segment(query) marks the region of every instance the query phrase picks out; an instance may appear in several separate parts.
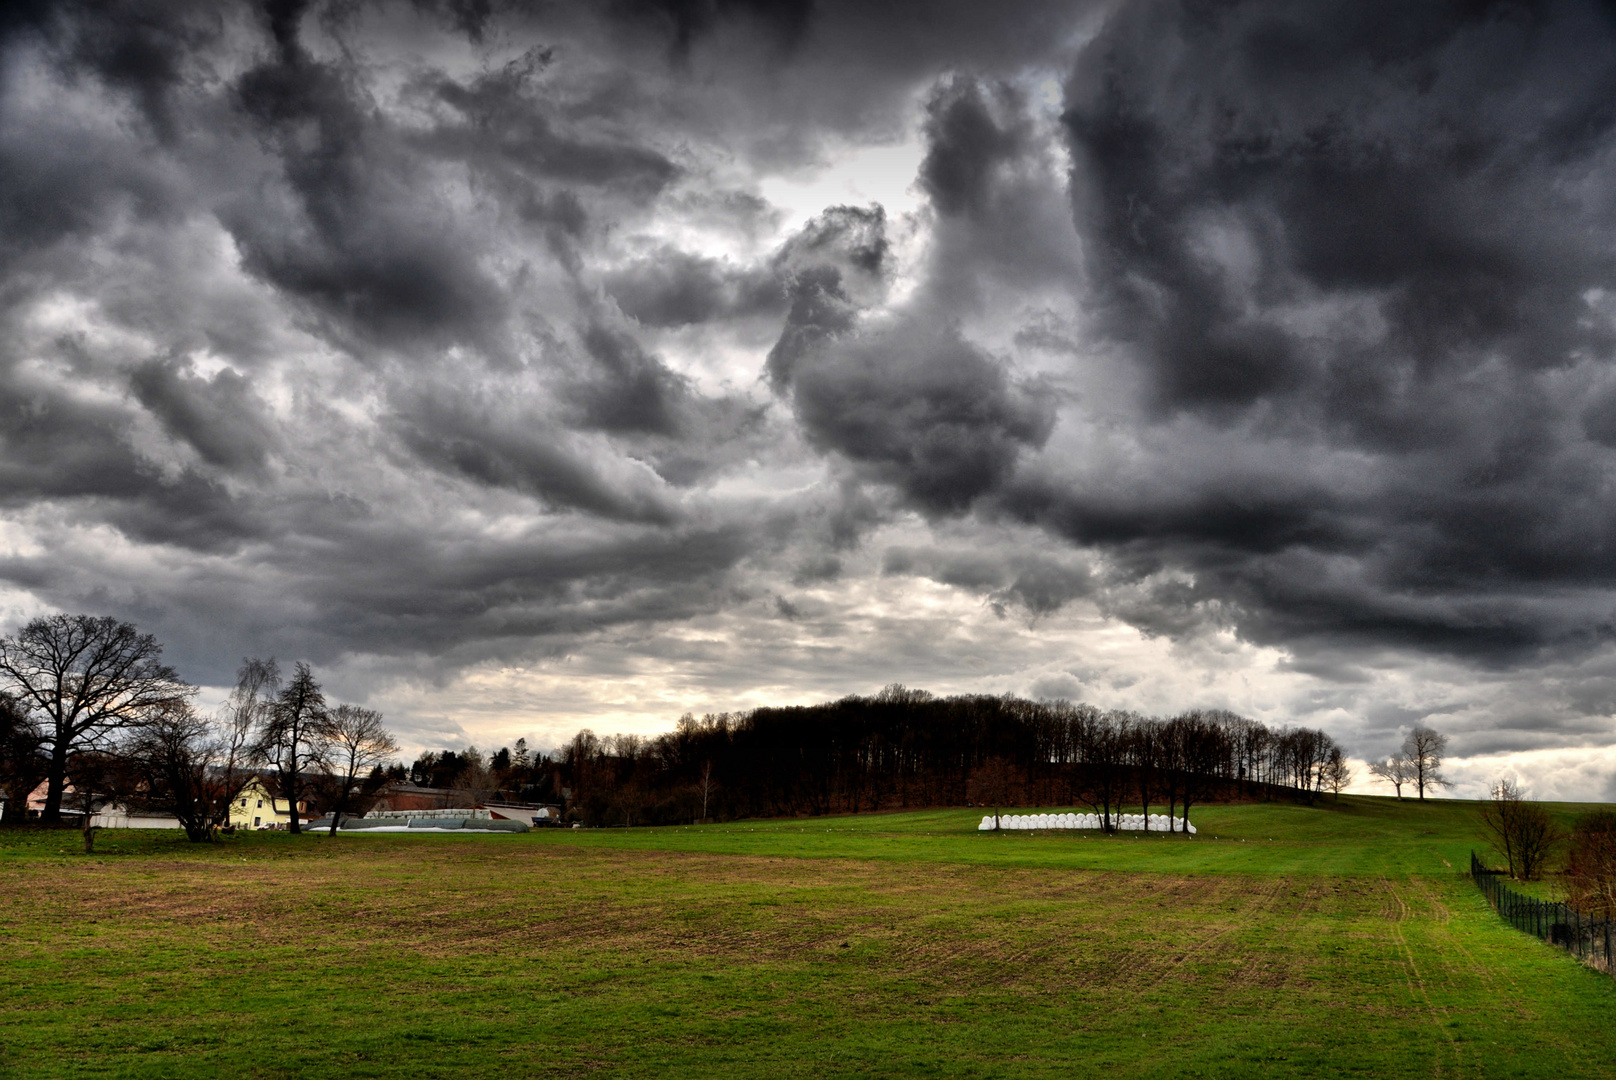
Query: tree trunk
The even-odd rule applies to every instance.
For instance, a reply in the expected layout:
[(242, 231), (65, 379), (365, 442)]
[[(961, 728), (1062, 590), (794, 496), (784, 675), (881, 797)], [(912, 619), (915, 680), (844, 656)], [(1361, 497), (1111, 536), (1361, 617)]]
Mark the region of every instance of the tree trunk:
[(46, 801), (41, 816), (41, 822), (49, 824), (61, 823), (61, 806), (65, 792), (67, 767), (66, 740), (59, 736), (52, 748), (48, 778)]
[(351, 777), (343, 788), (338, 797), (337, 803), (332, 812), (332, 820), (329, 830), (328, 836), (335, 837), (341, 818), (342, 814), (345, 809), (348, 796), (348, 791), (352, 785)]
[[(284, 790), (289, 806), (289, 832), (293, 834), (301, 834), (300, 816), (298, 806), (298, 781), (299, 775), (295, 767), (286, 775), (289, 782), (283, 785)], [(292, 743), (292, 753), (296, 754), (297, 742)], [(273, 798), (270, 805), (273, 809)]]

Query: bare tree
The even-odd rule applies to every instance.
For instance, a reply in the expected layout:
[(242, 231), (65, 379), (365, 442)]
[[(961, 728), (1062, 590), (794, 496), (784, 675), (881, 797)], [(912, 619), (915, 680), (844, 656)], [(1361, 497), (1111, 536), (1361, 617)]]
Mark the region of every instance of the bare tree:
[(93, 853), (95, 833), (99, 827), (95, 823), (96, 811), (111, 806), (124, 806), (142, 787), (141, 779), (128, 757), (105, 750), (93, 749), (76, 752), (68, 763), (68, 779), (72, 791), (64, 793), (63, 805), (79, 813), (85, 854)]
[(1163, 735), (1161, 723), (1152, 717), (1133, 717), (1126, 725), (1123, 735), (1126, 745), (1127, 760), (1132, 766), (1133, 786), (1141, 805), (1145, 831), (1149, 830), (1150, 805), (1154, 796), (1158, 794), (1163, 753)]
[(1536, 801), (1524, 800), (1518, 805), (1515, 848), (1522, 880), (1536, 880), (1565, 840), (1564, 831)]
[(363, 776), (376, 773), (379, 767), (389, 764), (400, 749), (391, 734), (383, 725), (381, 712), (346, 704), (340, 704), (328, 712), (319, 727), (318, 736), (326, 766), (335, 788), (329, 835), (334, 836), (353, 797), (353, 790)]
[(289, 803), (290, 815), (289, 829), (293, 833), (301, 833), (299, 802), (305, 795), (308, 775), (318, 770), (321, 763), (321, 748), (318, 742), (320, 727), (326, 716), (325, 698), (308, 665), (299, 661), (292, 680), (281, 687), (270, 707), (263, 712), (256, 752), (260, 760), (268, 761), (276, 772), (281, 794)]
[(1411, 764), (1402, 754), (1396, 754), (1381, 762), (1370, 763), (1370, 772), (1378, 779), (1393, 785), (1398, 799), (1402, 799), (1402, 787), (1413, 781), (1415, 773)]
[(28, 798), (48, 772), (48, 760), (43, 751), (44, 742), (42, 733), (27, 709), (13, 696), (0, 692), (0, 799), (4, 800), (3, 816), (0, 823), (15, 824), (26, 820)]
[(142, 800), (174, 815), (191, 842), (212, 842), (215, 829), (235, 791), (234, 778), (223, 766), (238, 749), (229, 733), (196, 712), (187, 700), (162, 704), (149, 711), (123, 752), (141, 778)]
[(1011, 802), (1020, 784), (1020, 778), (1014, 764), (1006, 757), (994, 756), (972, 771), (967, 783), (967, 793), (970, 800), (978, 805), (992, 807), (996, 830), (1001, 827), (1001, 809)]
[[(259, 735), (268, 725), (274, 700), (281, 686), (278, 662), (272, 657), (267, 660), (245, 657), (236, 674), (236, 683), (219, 714), (218, 725), (223, 741), (223, 756), (218, 765), (228, 800), (245, 782), (249, 768), (261, 761), (256, 743)], [(228, 801), (216, 824), (222, 826), (228, 823)]]
[(1322, 770), (1322, 782), (1333, 792), (1337, 799), (1342, 791), (1352, 780), (1353, 772), (1347, 763), (1345, 754), (1339, 745), (1332, 744)]
[(474, 803), (486, 802), (493, 798), (497, 791), (497, 784), (489, 768), (487, 760), (477, 746), (468, 746), (459, 756), (463, 764), (448, 783), (451, 790), (457, 793), (460, 801)]
[(1126, 729), (1137, 717), (1127, 713), (1106, 713), (1085, 724), (1079, 736), (1082, 768), (1079, 798), (1100, 816), (1103, 832), (1115, 833), (1127, 785)]
[(1450, 787), (1450, 782), (1440, 772), (1448, 741), (1448, 736), (1424, 726), (1417, 726), (1410, 733), (1403, 744), (1402, 755), (1412, 769), (1412, 779), (1417, 787), (1419, 798), (1424, 800), (1427, 787)]
[(1229, 766), (1235, 749), (1226, 729), (1216, 715), (1193, 711), (1180, 717), (1183, 763), (1183, 772), (1181, 788), (1183, 822), (1187, 822), (1193, 805), (1213, 798), (1223, 785), (1219, 772)]
[(1569, 902), (1575, 909), (1595, 918), (1616, 919), (1616, 815), (1607, 810), (1587, 813), (1577, 819), (1571, 835), (1564, 878)]
[(702, 795), (702, 807), (701, 820), (704, 824), (707, 818), (709, 801), (712, 784), (712, 763), (709, 759), (704, 762), (701, 774), (700, 788)]
[(59, 822), (70, 757), (77, 751), (103, 748), (111, 733), (137, 722), (151, 708), (190, 697), (196, 690), (182, 682), (172, 668), (161, 663), (162, 647), (151, 634), (140, 634), (133, 625), (107, 617), (55, 615), (32, 620), (13, 637), (0, 638), (0, 676), (16, 696), (43, 716), (43, 744), (49, 755), (47, 796), (41, 820)]
[(1511, 876), (1522, 881), (1535, 880), (1564, 837), (1561, 830), (1539, 804), (1525, 798), (1518, 786), (1509, 778), (1500, 778), (1491, 787), (1488, 801), (1482, 805), (1481, 820), (1495, 849), (1504, 856)]

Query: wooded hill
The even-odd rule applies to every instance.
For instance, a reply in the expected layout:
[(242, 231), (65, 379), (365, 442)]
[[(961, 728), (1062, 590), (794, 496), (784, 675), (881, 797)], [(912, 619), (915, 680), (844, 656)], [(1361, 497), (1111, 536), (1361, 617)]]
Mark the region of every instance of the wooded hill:
[(825, 704), (682, 717), (674, 731), (657, 737), (580, 733), (559, 753), (559, 778), (571, 791), (570, 805), (587, 825), (665, 824), (753, 816), (788, 816), (945, 806), (1088, 805), (1103, 815), (1127, 804), (1182, 814), (1197, 802), (1237, 794), (1270, 796), (1281, 791), (1309, 801), (1325, 790), (1340, 790), (1349, 778), (1342, 749), (1324, 732), (1302, 728), (1275, 729), (1224, 710), (1191, 710), (1168, 719), (1100, 709), (1087, 704), (982, 695), (940, 697), (894, 685), (871, 697), (850, 696)]

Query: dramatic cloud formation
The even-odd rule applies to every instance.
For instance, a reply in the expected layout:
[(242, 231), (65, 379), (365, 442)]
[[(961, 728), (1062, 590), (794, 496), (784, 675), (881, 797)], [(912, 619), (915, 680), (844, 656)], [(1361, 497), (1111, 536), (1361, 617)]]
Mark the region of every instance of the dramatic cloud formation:
[(576, 727), (662, 729), (682, 712), (817, 699), (901, 681), (941, 691), (1010, 691), (1167, 712), (1197, 703), (1330, 730), (1362, 757), (1386, 753), (1420, 721), (1450, 731), (1467, 792), (1509, 768), (1546, 793), (1595, 798), (1616, 788), (1616, 20), (1594, 2), (1550, 4), (650, 2), (551, 4), (263, 3), (13, 4), (0, 19), (0, 597), (7, 626), (48, 609), (118, 614), (160, 635), (184, 675), (218, 688), (245, 653), (311, 659), (337, 694), (384, 707), (410, 745), (562, 738)]

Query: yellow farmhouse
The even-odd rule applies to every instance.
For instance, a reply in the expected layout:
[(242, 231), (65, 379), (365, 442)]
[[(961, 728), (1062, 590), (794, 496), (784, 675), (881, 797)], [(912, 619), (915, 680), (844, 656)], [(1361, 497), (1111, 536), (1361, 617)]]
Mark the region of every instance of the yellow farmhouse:
[[(231, 801), (229, 822), (232, 827), (240, 829), (266, 828), (290, 823), (291, 817), (290, 805), (286, 799), (275, 796), (261, 778), (254, 778), (241, 788)], [(307, 814), (307, 801), (299, 800), (298, 807), (300, 817)]]

